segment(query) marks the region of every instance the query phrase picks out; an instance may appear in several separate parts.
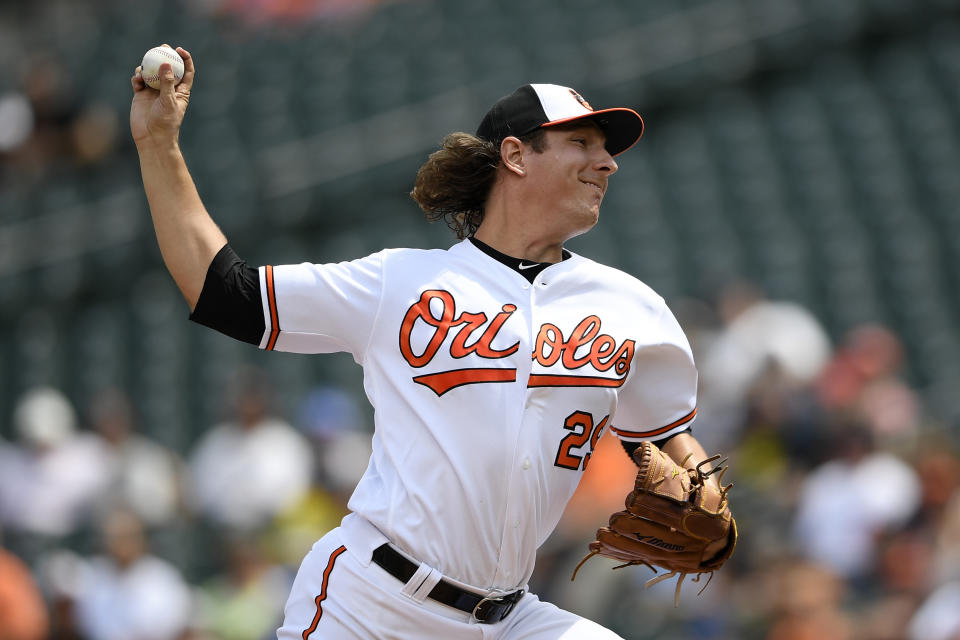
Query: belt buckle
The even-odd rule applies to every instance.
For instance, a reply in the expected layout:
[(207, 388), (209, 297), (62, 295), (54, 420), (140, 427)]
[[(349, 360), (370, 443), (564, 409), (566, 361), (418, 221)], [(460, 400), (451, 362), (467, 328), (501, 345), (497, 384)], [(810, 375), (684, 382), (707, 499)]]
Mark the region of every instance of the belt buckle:
[[(515, 593), (502, 594), (485, 597), (479, 601), (472, 611), (472, 615), (475, 620), (480, 623), (488, 623), (493, 624), (501, 621), (508, 615), (516, 605), (520, 598), (519, 597), (508, 602), (507, 598), (521, 592), (513, 592)], [(506, 602), (508, 606), (501, 609), (502, 613), (495, 619), (487, 618), (490, 612), (486, 610), (485, 605), (490, 603), (497, 604)]]

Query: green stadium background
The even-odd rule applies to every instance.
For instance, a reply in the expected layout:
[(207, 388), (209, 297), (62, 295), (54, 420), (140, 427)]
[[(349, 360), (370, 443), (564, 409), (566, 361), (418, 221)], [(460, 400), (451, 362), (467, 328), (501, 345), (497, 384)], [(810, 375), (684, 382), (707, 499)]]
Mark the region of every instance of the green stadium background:
[[(621, 161), (596, 229), (570, 243), (571, 249), (635, 274), (672, 302), (713, 301), (720, 286), (737, 279), (752, 282), (770, 299), (795, 302), (812, 311), (836, 345), (856, 326), (875, 323), (892, 329), (906, 349), (902, 378), (923, 402), (924, 420), (953, 446), (960, 412), (960, 76), (960, 2), (953, 0), (538, 0), (346, 2), (246, 3), (209, 1), (200, 3), (46, 2), (0, 4), (0, 96), (23, 92), (31, 82), (50, 82), (59, 110), (46, 124), (63, 137), (47, 155), (0, 148), (0, 438), (16, 440), (10, 417), (21, 394), (37, 384), (58, 387), (81, 409), (94, 391), (109, 384), (123, 388), (135, 399), (141, 432), (183, 454), (221, 414), (223, 382), (242, 364), (264, 368), (277, 391), (277, 411), (291, 418), (304, 395), (320, 384), (338, 385), (362, 402), (361, 373), (349, 357), (266, 354), (187, 322), (188, 309), (161, 264), (127, 126), (131, 73), (148, 47), (164, 42), (189, 48), (200, 69), (181, 139), (184, 152), (204, 202), (240, 254), (254, 264), (352, 259), (388, 246), (445, 247), (454, 241), (446, 227), (427, 224), (408, 194), (416, 168), (449, 130), (472, 130), (489, 103), (527, 81), (576, 86), (595, 106), (628, 105), (643, 114), (648, 132)], [(649, 610), (612, 607), (604, 621), (626, 637), (766, 638), (774, 610), (750, 611), (729, 584), (755, 578), (750, 542), (711, 602), (725, 598), (739, 613), (721, 624), (690, 599), (675, 613), (663, 597)], [(199, 580), (205, 569), (179, 543), (202, 535), (185, 523), (158, 537), (158, 549)], [(766, 515), (761, 498), (747, 490), (741, 508), (745, 540)], [(846, 607), (856, 621), (871, 600), (862, 597)], [(88, 552), (92, 545), (82, 536), (66, 542)], [(615, 578), (641, 595), (642, 581)]]

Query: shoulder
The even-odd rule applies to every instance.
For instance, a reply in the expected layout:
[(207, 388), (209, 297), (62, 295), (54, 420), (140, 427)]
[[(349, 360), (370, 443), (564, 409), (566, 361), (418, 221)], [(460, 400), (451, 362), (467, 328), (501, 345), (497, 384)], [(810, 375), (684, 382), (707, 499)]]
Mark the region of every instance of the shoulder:
[(370, 257), (375, 257), (385, 262), (420, 261), (432, 261), (446, 259), (452, 254), (453, 248), (447, 249), (394, 248), (386, 248)]
[(635, 276), (615, 267), (603, 264), (578, 254), (572, 252), (571, 274), (575, 277), (581, 277), (589, 280), (590, 284), (604, 293), (611, 293), (638, 301), (648, 307), (659, 311), (667, 308), (667, 304), (663, 297), (647, 284)]
[(376, 254), (384, 259), (397, 260), (441, 260), (466, 259), (477, 254), (483, 254), (467, 240), (463, 240), (446, 248), (386, 248)]
[(433, 248), (429, 249), (409, 248), (391, 248), (385, 249), (372, 256), (379, 260), (386, 273), (429, 271), (434, 273), (446, 267), (459, 270), (467, 268), (471, 265), (480, 265), (490, 259), (467, 241), (462, 241), (448, 248)]

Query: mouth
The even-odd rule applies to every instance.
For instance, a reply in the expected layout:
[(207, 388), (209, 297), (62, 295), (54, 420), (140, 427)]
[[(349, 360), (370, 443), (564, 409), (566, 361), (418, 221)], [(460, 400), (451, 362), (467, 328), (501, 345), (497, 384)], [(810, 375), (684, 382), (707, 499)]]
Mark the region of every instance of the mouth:
[(587, 180), (581, 180), (581, 182), (585, 184), (595, 188), (601, 196), (604, 194), (604, 189), (602, 185), (596, 182), (591, 181)]

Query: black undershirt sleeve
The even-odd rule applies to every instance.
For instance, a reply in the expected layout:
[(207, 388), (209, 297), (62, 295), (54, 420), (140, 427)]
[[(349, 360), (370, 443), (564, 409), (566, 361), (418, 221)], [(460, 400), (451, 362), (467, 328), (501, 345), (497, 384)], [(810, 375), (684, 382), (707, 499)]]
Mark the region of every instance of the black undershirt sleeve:
[(216, 255), (209, 266), (201, 293), (190, 320), (211, 328), (243, 342), (259, 345), (263, 335), (265, 327), (258, 269), (248, 266), (227, 243)]
[[(620, 440), (621, 443), (628, 456), (632, 459), (633, 453), (640, 445), (642, 443), (636, 442), (631, 442)], [(657, 447), (662, 449), (665, 444), (673, 437), (682, 433), (691, 433), (692, 429), (689, 427), (681, 431), (666, 438), (654, 441), (653, 442)]]

